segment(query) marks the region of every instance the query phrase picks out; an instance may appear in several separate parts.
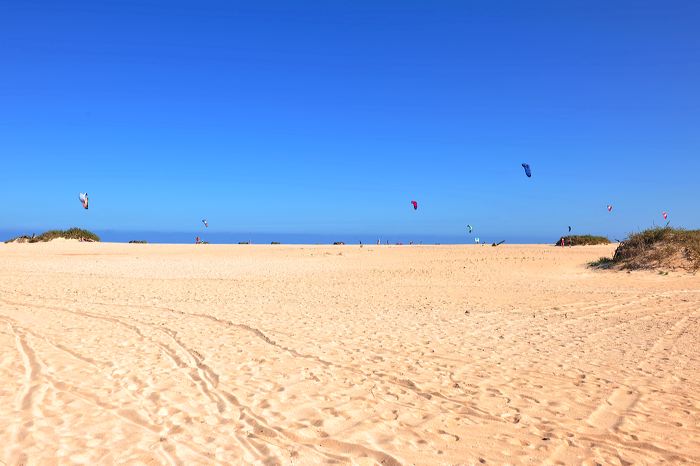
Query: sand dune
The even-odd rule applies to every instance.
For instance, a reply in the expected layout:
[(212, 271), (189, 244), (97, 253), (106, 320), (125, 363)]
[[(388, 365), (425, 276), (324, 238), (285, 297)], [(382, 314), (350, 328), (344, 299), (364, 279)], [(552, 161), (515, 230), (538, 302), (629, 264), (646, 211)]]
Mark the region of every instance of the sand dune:
[(78, 463), (89, 464), (214, 464), (219, 463), (312, 464), (332, 462), (362, 464), (613, 464), (700, 463), (700, 277), (684, 274), (622, 273), (588, 270), (583, 264), (613, 251), (613, 246), (570, 248), (511, 246), (356, 247), (140, 245), (58, 242), (0, 245), (0, 461), (7, 464)]

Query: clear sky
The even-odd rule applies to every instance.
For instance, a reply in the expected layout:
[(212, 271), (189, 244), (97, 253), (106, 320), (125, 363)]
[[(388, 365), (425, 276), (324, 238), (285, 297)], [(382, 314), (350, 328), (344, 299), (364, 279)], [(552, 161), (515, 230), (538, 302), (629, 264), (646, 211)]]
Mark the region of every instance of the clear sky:
[[(154, 1), (0, 1), (0, 229), (31, 229), (78, 226), (93, 229), (195, 231), (206, 217), (212, 230), (304, 233), (462, 234), (468, 222), (479, 232), (551, 240), (573, 225), (576, 232), (616, 235), (663, 222), (660, 211), (667, 210), (674, 225), (700, 228), (700, 2), (696, 1), (379, 1), (214, 2)], [(90, 211), (80, 209), (78, 191), (90, 193)], [(521, 162), (531, 163), (533, 178), (525, 178)], [(421, 205), (415, 213), (409, 203), (414, 198)]]

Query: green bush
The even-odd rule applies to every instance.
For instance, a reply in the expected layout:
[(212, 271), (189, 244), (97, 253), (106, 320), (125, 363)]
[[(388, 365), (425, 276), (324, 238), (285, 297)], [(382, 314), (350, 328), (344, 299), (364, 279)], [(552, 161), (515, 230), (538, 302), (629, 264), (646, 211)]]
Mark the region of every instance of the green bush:
[(607, 260), (604, 267), (599, 261), (589, 264), (593, 267), (604, 268), (614, 267), (633, 270), (642, 269), (671, 268), (679, 268), (694, 271), (700, 269), (700, 230), (686, 230), (681, 228), (657, 227), (632, 234), (618, 246), (612, 258)]
[(560, 247), (562, 244), (562, 239), (564, 242), (564, 246), (582, 246), (589, 245), (610, 244), (610, 240), (607, 238), (602, 236), (584, 235), (570, 235), (568, 236), (564, 236), (559, 239), (555, 245)]
[(18, 242), (23, 243), (28, 242), (32, 242), (33, 237), (31, 237), (26, 235), (23, 235), (12, 238), (9, 239), (3, 242), (7, 243)]
[(67, 230), (50, 230), (40, 234), (40, 235), (30, 237), (25, 235), (5, 241), (7, 243), (16, 240), (25, 240), (30, 243), (47, 242), (57, 238), (76, 239), (82, 241), (100, 242), (99, 236), (87, 230), (74, 227)]
[(35, 237), (32, 242), (43, 242), (50, 241), (57, 238), (76, 239), (83, 241), (92, 241), (99, 242), (100, 240), (99, 236), (89, 231), (78, 228), (71, 228), (67, 230), (50, 230)]
[(590, 266), (596, 268), (606, 269), (614, 267), (615, 264), (612, 258), (606, 257), (602, 257), (597, 260), (589, 263)]
[(672, 264), (668, 262), (675, 260), (682, 262), (681, 267), (695, 269), (700, 268), (700, 230), (687, 230), (678, 228), (658, 227), (633, 234), (618, 247), (612, 259), (616, 262), (622, 264), (624, 268), (633, 269), (647, 269)]

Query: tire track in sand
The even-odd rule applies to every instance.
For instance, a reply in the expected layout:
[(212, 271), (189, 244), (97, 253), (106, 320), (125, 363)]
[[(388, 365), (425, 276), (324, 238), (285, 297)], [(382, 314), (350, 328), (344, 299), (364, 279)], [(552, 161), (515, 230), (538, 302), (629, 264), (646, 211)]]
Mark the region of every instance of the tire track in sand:
[(33, 350), (26, 338), (26, 336), (11, 323), (6, 321), (9, 328), (15, 339), (16, 347), (22, 361), (24, 368), (24, 373), (22, 389), (17, 395), (16, 400), (16, 411), (18, 412), (20, 420), (12, 442), (14, 446), (13, 450), (10, 454), (11, 461), (23, 464), (28, 460), (27, 456), (21, 449), (24, 439), (29, 435), (28, 428), (32, 423), (33, 413), (35, 410), (34, 402), (35, 398), (34, 395), (39, 388), (38, 376), (40, 369)]
[[(623, 419), (626, 412), (634, 406), (640, 396), (638, 390), (633, 389), (634, 381), (632, 377), (628, 377), (621, 385), (625, 385), (615, 389), (606, 400), (599, 405), (588, 417), (587, 423), (600, 431), (615, 430)], [(690, 319), (694, 319), (699, 314), (700, 310), (696, 310), (692, 313), (681, 318), (654, 343), (647, 356), (636, 366), (638, 371), (653, 369), (649, 362), (659, 353), (668, 350), (673, 347), (675, 343), (685, 330)]]
[[(64, 382), (42, 370), (43, 365), (28, 338), (28, 334), (36, 335), (19, 326), (12, 318), (5, 316), (0, 316), (0, 320), (5, 321), (15, 338), (18, 351), (25, 367), (24, 386), (17, 398), (18, 405), (17, 409), (21, 416), (22, 420), (12, 442), (19, 451), (10, 455), (11, 463), (26, 464), (28, 460), (27, 456), (21, 449), (22, 441), (30, 434), (27, 428), (44, 415), (40, 408), (41, 402), (34, 394), (42, 387), (52, 389), (58, 399), (60, 395), (72, 397), (97, 407), (130, 424), (155, 434), (161, 429), (143, 419), (135, 413), (128, 412), (101, 400), (97, 397), (84, 392), (77, 387)], [(177, 464), (173, 448), (167, 448), (163, 445), (159, 445), (157, 452), (166, 464)], [(194, 453), (204, 458), (208, 458), (195, 450)]]
[[(197, 369), (209, 371), (204, 378), (198, 374), (193, 377), (191, 370), (189, 374), (196, 386), (203, 388), (203, 394), (212, 401), (224, 412), (223, 405), (234, 405), (241, 413), (240, 418), (250, 429), (247, 437), (254, 437), (269, 443), (269, 438), (280, 437), (291, 441), (295, 444), (308, 448), (332, 461), (345, 460), (343, 456), (330, 455), (323, 450), (332, 450), (346, 455), (349, 451), (355, 451), (371, 457), (383, 464), (396, 465), (402, 464), (397, 459), (385, 452), (369, 448), (362, 445), (325, 439), (309, 439), (300, 437), (283, 429), (273, 427), (265, 420), (256, 414), (233, 394), (208, 384), (204, 379), (214, 380), (218, 381), (218, 375), (205, 365), (178, 339), (174, 331), (140, 321), (132, 318), (131, 320), (160, 331), (177, 341), (177, 345), (181, 347), (199, 367)], [(152, 338), (147, 337), (137, 326), (125, 322), (118, 318), (64, 308), (64, 307), (9, 301), (5, 299), (0, 299), (4, 303), (17, 306), (40, 308), (63, 312), (113, 323), (129, 329), (135, 333), (143, 340), (149, 340), (163, 351), (177, 367), (191, 369), (170, 347)], [(188, 316), (206, 318), (222, 324), (227, 324), (253, 333), (267, 343), (298, 356), (307, 356), (293, 350), (278, 345), (259, 330), (244, 324), (237, 324), (204, 314), (191, 314), (164, 308), (161, 310), (179, 313)], [(257, 453), (258, 449), (241, 436), (235, 438), (244, 449), (253, 454)], [(330, 366), (334, 363), (322, 361)], [(311, 359), (318, 359), (312, 355)]]
[[(457, 407), (460, 411), (447, 410), (449, 413), (462, 416), (472, 416), (483, 420), (504, 423), (508, 423), (497, 416), (486, 413), (469, 406), (458, 400), (453, 399), (437, 391), (424, 392), (410, 380), (400, 379), (372, 370), (366, 371), (351, 366), (347, 366), (326, 360), (318, 356), (302, 353), (293, 348), (282, 345), (273, 340), (260, 330), (251, 326), (216, 317), (212, 315), (200, 313), (192, 313), (161, 306), (124, 304), (118, 303), (88, 302), (88, 304), (106, 307), (119, 307), (135, 309), (149, 309), (176, 314), (186, 317), (195, 317), (205, 319), (226, 327), (237, 328), (249, 332), (267, 344), (293, 356), (313, 361), (326, 367), (333, 367), (359, 375), (365, 378), (376, 379), (380, 382), (386, 383), (411, 392), (425, 401), (434, 399), (444, 401)], [(161, 330), (163, 328), (130, 318), (129, 319), (157, 329)], [(70, 300), (75, 304), (85, 304), (75, 300)], [(446, 411), (441, 406), (439, 410)]]
[[(3, 303), (18, 306), (38, 308), (62, 312), (107, 322), (124, 327), (135, 333), (141, 341), (148, 341), (158, 348), (172, 363), (176, 369), (184, 369), (184, 373), (203, 396), (215, 405), (219, 414), (224, 413), (228, 404), (225, 397), (221, 396), (210, 382), (209, 377), (200, 375), (201, 368), (187, 364), (174, 350), (167, 345), (155, 339), (148, 336), (139, 328), (118, 318), (88, 312), (69, 309), (62, 307), (9, 301), (4, 299), (0, 299)], [(244, 438), (238, 438), (242, 448), (250, 453), (255, 454), (257, 450)], [(177, 426), (171, 426), (169, 430), (162, 435), (166, 438), (170, 432), (177, 430)], [(129, 412), (127, 417), (132, 420), (141, 417), (133, 413)], [(162, 331), (162, 328), (131, 319), (134, 321)], [(104, 409), (117, 409), (101, 403), (97, 405)], [(189, 351), (185, 349), (186, 354), (197, 362), (196, 357)], [(88, 396), (83, 396), (84, 401), (91, 401), (94, 405), (95, 400)], [(149, 424), (145, 421), (138, 420), (136, 424)], [(212, 376), (218, 380), (218, 376)], [(169, 337), (173, 337), (166, 332)], [(206, 456), (200, 452), (201, 456)], [(180, 342), (181, 347), (185, 348)], [(158, 427), (157, 431), (162, 430)]]
[[(653, 452), (660, 455), (669, 461), (682, 462), (694, 462), (692, 458), (683, 458), (675, 452), (662, 449), (655, 445), (642, 442), (629, 443), (617, 435), (618, 428), (624, 420), (627, 413), (634, 407), (641, 397), (641, 392), (635, 388), (635, 380), (634, 376), (628, 376), (593, 410), (585, 421), (587, 425), (577, 429), (579, 439), (603, 446), (607, 444), (614, 452), (618, 445), (623, 445), (627, 450), (642, 454)], [(635, 372), (648, 371), (655, 368), (652, 362), (659, 353), (663, 354), (674, 347), (675, 343), (685, 332), (691, 320), (695, 322), (700, 314), (700, 310), (696, 306), (694, 311), (678, 319), (654, 344), (648, 351), (646, 357), (638, 363)], [(566, 457), (568, 446), (560, 445), (554, 450), (545, 462), (549, 464), (562, 462)], [(676, 312), (685, 312), (689, 308), (683, 307)], [(610, 442), (612, 434), (615, 442)]]

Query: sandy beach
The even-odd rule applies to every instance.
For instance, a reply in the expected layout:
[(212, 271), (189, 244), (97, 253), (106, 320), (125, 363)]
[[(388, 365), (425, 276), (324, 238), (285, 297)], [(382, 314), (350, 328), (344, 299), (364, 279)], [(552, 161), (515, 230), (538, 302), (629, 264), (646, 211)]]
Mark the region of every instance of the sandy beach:
[(563, 248), (539, 245), (465, 246), (267, 246), (90, 244), (66, 241), (41, 244), (2, 244), (0, 252), (0, 464), (317, 464), (321, 463), (384, 464), (700, 464), (700, 276), (678, 273), (593, 271), (584, 264), (614, 251), (614, 246)]

